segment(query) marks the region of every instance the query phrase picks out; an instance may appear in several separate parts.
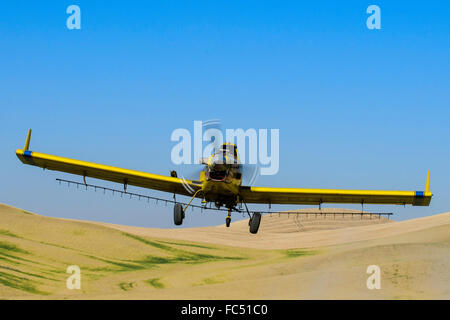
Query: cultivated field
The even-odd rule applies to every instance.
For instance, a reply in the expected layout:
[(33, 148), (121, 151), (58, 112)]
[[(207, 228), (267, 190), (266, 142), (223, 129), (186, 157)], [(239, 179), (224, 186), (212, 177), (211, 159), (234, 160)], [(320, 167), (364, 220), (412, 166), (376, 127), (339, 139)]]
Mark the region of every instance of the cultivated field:
[[(7, 299), (404, 299), (450, 299), (450, 213), (395, 223), (384, 219), (355, 216), (352, 220), (347, 216), (332, 215), (334, 209), (328, 209), (326, 216), (267, 215), (263, 217), (258, 235), (249, 235), (247, 220), (234, 222), (229, 229), (223, 226), (185, 229), (160, 229), (132, 227), (45, 217), (5, 205), (0, 205), (0, 299)], [(81, 269), (81, 290), (66, 289), (66, 267), (77, 264)], [(381, 290), (369, 290), (366, 285), (368, 265), (378, 265), (381, 269)]]

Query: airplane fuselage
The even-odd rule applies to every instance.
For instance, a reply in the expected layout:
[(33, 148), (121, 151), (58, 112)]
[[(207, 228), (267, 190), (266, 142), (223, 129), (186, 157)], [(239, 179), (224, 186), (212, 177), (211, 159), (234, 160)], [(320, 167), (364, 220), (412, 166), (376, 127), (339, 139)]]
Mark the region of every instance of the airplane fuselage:
[(238, 196), (240, 192), (240, 188), (242, 183), (242, 173), (236, 146), (232, 144), (224, 143), (220, 149), (202, 162), (206, 165), (205, 170), (200, 173), (200, 180), (202, 184), (202, 195), (205, 202), (214, 202), (216, 207), (225, 206), (230, 209), (236, 206), (239, 201)]
[(204, 200), (208, 202), (213, 202), (219, 207), (223, 205), (229, 208), (233, 207), (237, 204), (238, 200), (239, 191), (241, 186), (242, 180), (242, 175), (238, 168), (229, 168), (226, 176), (222, 178), (218, 179), (212, 178), (208, 171), (202, 171), (200, 178), (202, 182), (202, 188)]

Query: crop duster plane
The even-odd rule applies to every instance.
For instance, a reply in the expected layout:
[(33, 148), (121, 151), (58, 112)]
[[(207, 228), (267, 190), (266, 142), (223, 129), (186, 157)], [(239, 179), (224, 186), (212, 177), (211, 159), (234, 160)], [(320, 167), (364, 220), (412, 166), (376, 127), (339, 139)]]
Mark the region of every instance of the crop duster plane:
[(125, 192), (128, 185), (168, 192), (174, 195), (182, 195), (191, 197), (190, 202), (184, 205), (174, 201), (174, 225), (182, 225), (186, 210), (194, 198), (200, 198), (204, 204), (213, 202), (218, 210), (222, 206), (227, 207), (226, 227), (230, 226), (232, 211), (243, 212), (238, 207), (244, 204), (249, 218), (249, 231), (254, 234), (258, 231), (261, 219), (261, 212), (250, 212), (246, 205), (251, 203), (256, 204), (320, 205), (325, 203), (384, 204), (422, 206), (429, 206), (433, 194), (429, 190), (429, 171), (424, 191), (397, 191), (363, 190), (288, 188), (256, 187), (242, 185), (242, 167), (240, 163), (236, 144), (225, 143), (208, 158), (200, 161), (206, 166), (200, 174), (199, 181), (189, 180), (178, 178), (176, 172), (172, 171), (170, 176), (166, 176), (77, 160), (36, 152), (29, 150), (31, 133), (31, 128), (27, 136), (24, 148), (16, 151), (17, 157), (25, 164), (36, 166), (49, 170), (59, 171), (82, 176), (86, 185), (86, 177), (90, 177), (123, 184)]

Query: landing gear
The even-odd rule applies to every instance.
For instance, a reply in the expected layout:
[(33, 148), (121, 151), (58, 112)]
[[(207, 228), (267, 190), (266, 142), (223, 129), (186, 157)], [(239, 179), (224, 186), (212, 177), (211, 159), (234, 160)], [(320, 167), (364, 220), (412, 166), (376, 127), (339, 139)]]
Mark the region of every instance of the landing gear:
[[(203, 190), (199, 189), (193, 195), (191, 199), (187, 205), (183, 208), (183, 206), (179, 203), (175, 203), (174, 208), (174, 221), (175, 225), (181, 225), (185, 216), (185, 212), (191, 203), (198, 193), (202, 191)], [(175, 193), (174, 195), (174, 200), (175, 198)]]
[(247, 213), (250, 219), (249, 220), (249, 227), (250, 233), (255, 234), (257, 233), (260, 225), (261, 219), (261, 213), (255, 211), (253, 215), (251, 215), (245, 202), (243, 202), (245, 206)]
[(249, 222), (250, 232), (250, 233), (255, 234), (257, 233), (259, 228), (261, 219), (261, 215), (259, 212), (255, 212), (251, 218)]
[(185, 216), (183, 208), (181, 204), (180, 203), (176, 203), (174, 207), (174, 221), (175, 225), (181, 225)]
[(228, 216), (226, 218), (226, 227), (230, 227), (231, 219), (231, 210), (228, 210)]

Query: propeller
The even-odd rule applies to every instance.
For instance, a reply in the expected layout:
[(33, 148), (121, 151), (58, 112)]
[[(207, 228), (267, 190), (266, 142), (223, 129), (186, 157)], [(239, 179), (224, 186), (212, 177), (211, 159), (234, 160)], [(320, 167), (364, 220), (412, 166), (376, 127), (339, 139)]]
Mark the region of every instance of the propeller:
[[(216, 140), (216, 135), (220, 133), (223, 138), (223, 132), (220, 120), (216, 119), (202, 121), (203, 140), (204, 146), (209, 145), (210, 148), (205, 156), (215, 153), (224, 141)], [(200, 172), (206, 169), (204, 164), (184, 164), (177, 167), (178, 177), (196, 181), (200, 180)], [(240, 170), (242, 174), (242, 185), (249, 186), (253, 186), (260, 172), (258, 164), (240, 164)]]
[[(216, 141), (215, 134), (221, 133), (223, 138), (223, 133), (220, 120), (218, 119), (209, 119), (211, 120), (202, 121), (203, 141), (204, 146), (209, 145), (212, 147), (209, 151), (212, 154), (218, 149), (223, 141)], [(186, 179), (198, 181), (200, 178), (200, 172), (205, 169), (205, 165), (196, 163), (197, 164), (192, 164), (180, 165), (177, 169), (179, 172), (179, 177), (183, 177)], [(203, 156), (209, 156), (208, 154)]]
[(187, 166), (185, 168), (180, 170), (180, 177), (184, 177), (185, 179), (197, 181), (200, 179), (200, 173), (205, 169), (205, 165), (199, 164), (193, 164), (189, 165), (185, 165)]
[[(240, 164), (240, 170), (242, 174), (242, 185), (249, 186), (253, 186), (256, 181), (259, 174), (259, 169), (258, 165), (254, 164)], [(195, 165), (191, 164), (193, 165), (188, 165), (180, 171), (180, 177), (184, 177), (185, 179), (198, 181), (200, 177), (200, 172), (205, 169), (205, 165)]]
[(240, 167), (242, 174), (242, 185), (249, 186), (253, 186), (256, 181), (258, 176), (259, 176), (259, 166), (256, 164), (241, 164)]

